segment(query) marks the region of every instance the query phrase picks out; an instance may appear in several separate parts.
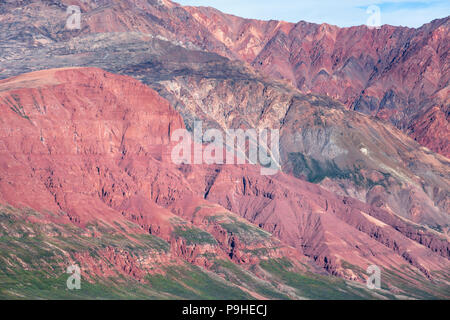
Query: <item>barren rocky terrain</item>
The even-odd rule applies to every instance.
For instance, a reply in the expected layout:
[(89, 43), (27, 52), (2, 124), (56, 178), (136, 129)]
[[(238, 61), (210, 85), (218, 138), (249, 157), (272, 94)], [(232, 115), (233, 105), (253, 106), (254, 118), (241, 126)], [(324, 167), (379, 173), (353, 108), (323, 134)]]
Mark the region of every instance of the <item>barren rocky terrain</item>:
[[(70, 297), (71, 293), (65, 289), (64, 270), (69, 263), (79, 263), (89, 288), (78, 297), (133, 298), (291, 299), (314, 298), (448, 298), (450, 257), (449, 242), (450, 181), (448, 151), (448, 17), (416, 29), (386, 26), (374, 31), (362, 26), (342, 29), (327, 25), (248, 20), (226, 15), (210, 8), (183, 7), (168, 1), (7, 1), (0, 4), (0, 123), (0, 260), (1, 297)], [(280, 130), (281, 171), (273, 176), (262, 176), (258, 165), (176, 165), (170, 160), (171, 133), (180, 128), (192, 129), (195, 120), (202, 120), (205, 127), (223, 129), (272, 128)], [(369, 291), (365, 286), (367, 266), (374, 264), (382, 267), (382, 290)], [(82, 7), (82, 30), (67, 30), (65, 8), (70, 4)]]

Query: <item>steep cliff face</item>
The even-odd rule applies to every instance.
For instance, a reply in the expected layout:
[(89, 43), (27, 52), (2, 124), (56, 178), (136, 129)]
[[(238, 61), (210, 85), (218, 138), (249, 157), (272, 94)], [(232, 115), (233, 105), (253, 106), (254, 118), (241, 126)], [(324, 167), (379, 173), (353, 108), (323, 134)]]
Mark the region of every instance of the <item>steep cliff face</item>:
[[(416, 39), (416, 34), (430, 38), (429, 49), (423, 48), (427, 53), (438, 52), (445, 55), (430, 60), (435, 62), (428, 69), (441, 65), (443, 69), (432, 73), (440, 76), (445, 86), (435, 94), (421, 96), (445, 101), (447, 96), (445, 47), (447, 42), (438, 31), (447, 26), (446, 19), (424, 26), (421, 30), (389, 27), (375, 31), (362, 27), (343, 29), (325, 25), (321, 28), (314, 24), (300, 23), (296, 25), (249, 20), (228, 16), (211, 9), (183, 8), (176, 5), (144, 3), (145, 9), (136, 9), (136, 2), (128, 1), (106, 6), (104, 2), (80, 4), (87, 13), (83, 18), (83, 30), (67, 31), (61, 21), (44, 19), (44, 12), (57, 14), (62, 9), (54, 4), (42, 8), (36, 0), (28, 13), (43, 24), (40, 28), (25, 31), (27, 15), (20, 15), (24, 23), (8, 25), (13, 31), (5, 31), (4, 36), (17, 30), (17, 35), (1, 41), (5, 52), (11, 49), (16, 56), (2, 55), (2, 76), (10, 76), (46, 67), (65, 67), (73, 65), (99, 66), (109, 71), (130, 75), (153, 87), (175, 107), (189, 128), (196, 119), (204, 120), (205, 127), (233, 128), (242, 127), (270, 127), (282, 129), (282, 153), (283, 169), (297, 177), (320, 184), (328, 189), (392, 211), (415, 222), (424, 223), (445, 233), (449, 223), (447, 159), (434, 155), (411, 141), (404, 135), (383, 122), (368, 118), (356, 113), (343, 111), (344, 107), (332, 100), (316, 96), (301, 96), (298, 91), (288, 85), (260, 76), (253, 68), (238, 61), (232, 61), (213, 53), (195, 49), (191, 44), (195, 42), (200, 47), (202, 38), (187, 40), (193, 33), (179, 31), (165, 34), (166, 40), (157, 36), (159, 31), (150, 29), (167, 25), (162, 22), (168, 20), (177, 27), (164, 28), (178, 30), (184, 22), (180, 17), (182, 11), (190, 24), (205, 25), (216, 38), (228, 43), (234, 54), (249, 55), (238, 50), (253, 37), (261, 37), (261, 46), (251, 52), (265, 49), (264, 37), (271, 37), (271, 28), (282, 34), (290, 35), (309, 48), (299, 50), (306, 56), (298, 58), (309, 62), (305, 72), (311, 68), (320, 73), (322, 62), (338, 73), (331, 78), (338, 79), (343, 75), (362, 88), (372, 64), (367, 61), (376, 59), (368, 54), (383, 56), (376, 48), (382, 43), (390, 43), (382, 51), (393, 61), (387, 72), (413, 54), (406, 50), (402, 60), (393, 58), (399, 54), (398, 46), (407, 38)], [(444, 153), (448, 145), (448, 114), (445, 103), (430, 108), (423, 114), (412, 111), (410, 124), (403, 124), (416, 140)], [(95, 19), (105, 19), (104, 10), (115, 10), (112, 16), (127, 23), (106, 23), (92, 24)], [(330, 57), (332, 48), (339, 51), (349, 61), (344, 67), (342, 59), (334, 68)], [(147, 29), (126, 33), (135, 15)], [(357, 67), (355, 72), (345, 73), (336, 70), (360, 64), (358, 56), (365, 59), (366, 69)], [(159, 22), (144, 24), (146, 11), (160, 18)], [(21, 36), (26, 35), (34, 40), (45, 36), (48, 41), (44, 44), (34, 41), (32, 45)], [(105, 24), (121, 33), (104, 33), (96, 28)], [(308, 53), (312, 50), (321, 56), (313, 63)], [(239, 32), (243, 32), (245, 40), (235, 47)], [(409, 77), (414, 77), (422, 71), (402, 72)], [(233, 56), (215, 47), (209, 51), (216, 51), (226, 56)], [(15, 15), (5, 14), (3, 18), (13, 22)], [(44, 30), (55, 30), (51, 35), (44, 36)], [(229, 40), (218, 37), (217, 33), (229, 36)], [(277, 66), (275, 59), (267, 65)], [(333, 88), (327, 81), (324, 88)], [(201, 28), (191, 25), (190, 30)], [(415, 47), (421, 46), (414, 39)], [(258, 32), (264, 25), (268, 28)], [(195, 18), (189, 18), (189, 11)], [(15, 63), (19, 57), (22, 63)]]
[[(154, 150), (153, 146), (169, 142), (171, 131), (183, 126), (182, 118), (166, 102), (153, 91), (135, 80), (124, 81), (122, 76), (114, 76), (98, 69), (91, 71), (73, 69), (68, 72), (61, 70), (52, 70), (33, 73), (1, 82), (2, 128), (2, 162), (6, 172), (2, 180), (2, 198), (14, 205), (25, 204), (29, 206), (38, 205), (40, 209), (56, 209), (55, 204), (62, 210), (71, 203), (79, 214), (88, 219), (92, 204), (83, 205), (83, 198), (98, 193), (102, 183), (101, 177), (108, 175), (107, 167), (128, 153), (139, 154), (151, 154)], [(48, 189), (46, 201), (34, 201), (28, 197), (35, 195), (21, 186)], [(23, 170), (9, 171), (7, 167), (13, 163), (26, 164)], [(75, 191), (69, 197), (60, 193), (60, 186), (66, 186)], [(73, 158), (73, 168), (67, 171), (66, 165)], [(23, 196), (17, 197), (16, 189), (23, 191)], [(12, 191), (15, 196), (8, 196)]]

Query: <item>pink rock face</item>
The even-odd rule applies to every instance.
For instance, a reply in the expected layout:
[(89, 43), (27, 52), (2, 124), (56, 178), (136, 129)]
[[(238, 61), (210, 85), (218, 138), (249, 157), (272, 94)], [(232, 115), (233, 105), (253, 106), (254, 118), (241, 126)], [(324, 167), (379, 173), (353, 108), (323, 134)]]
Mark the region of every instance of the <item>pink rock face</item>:
[[(323, 118), (334, 125), (354, 151), (343, 158), (352, 166), (362, 158), (370, 158), (382, 168), (386, 164), (375, 157), (395, 155), (389, 165), (400, 180), (398, 187), (385, 187), (396, 182), (371, 167), (361, 170), (361, 176), (375, 185), (365, 195), (326, 177), (321, 187), (282, 173), (269, 177), (261, 175), (258, 166), (174, 165), (170, 159), (170, 137), (173, 131), (184, 126), (183, 119), (168, 102), (151, 89), (134, 79), (109, 73), (97, 68), (68, 68), (39, 71), (0, 81), (0, 203), (20, 208), (29, 207), (41, 212), (45, 218), (26, 217), (32, 224), (72, 223), (86, 231), (91, 224), (106, 226), (117, 233), (152, 234), (170, 243), (170, 251), (142, 259), (125, 250), (107, 247), (99, 251), (100, 259), (94, 258), (87, 252), (79, 252), (76, 258), (97, 276), (125, 275), (141, 281), (150, 272), (158, 272), (158, 262), (165, 265), (189, 263), (211, 269), (214, 263), (209, 255), (247, 267), (255, 267), (263, 259), (287, 257), (316, 271), (318, 267), (342, 278), (364, 282), (366, 266), (373, 264), (401, 276), (417, 288), (424, 283), (444, 283), (448, 287), (450, 250), (447, 228), (436, 233), (420, 224), (439, 218), (439, 227), (448, 221), (448, 185), (445, 173), (449, 161), (412, 142), (398, 130), (356, 112), (341, 113), (332, 107)], [(291, 92), (316, 93), (332, 97), (352, 109), (392, 122), (425, 146), (449, 158), (448, 85), (449, 18), (434, 21), (418, 29), (386, 26), (374, 31), (365, 27), (341, 28), (324, 24), (292, 23), (243, 19), (208, 8), (183, 7), (165, 0), (157, 3), (141, 0), (61, 1), (65, 4), (79, 4), (83, 12), (83, 29), (74, 31), (61, 30), (66, 13), (57, 5), (36, 0), (26, 5), (27, 14), (13, 15), (20, 2), (9, 2), (0, 7), (0, 28), (11, 23), (28, 25), (33, 16), (34, 33), (15, 28), (7, 38), (20, 39), (18, 48), (5, 46), (5, 54), (14, 64), (21, 50), (30, 47), (39, 49), (51, 42), (57, 50), (64, 51), (63, 42), (72, 53), (70, 63), (83, 63), (97, 42), (104, 40), (110, 46), (105, 34), (119, 32), (124, 39), (150, 41), (155, 36), (189, 48), (201, 49), (246, 62), (248, 74), (264, 74), (272, 84), (281, 80), (294, 86)], [(296, 112), (296, 106), (289, 104), (290, 115), (259, 113), (256, 104), (230, 110), (234, 117), (252, 112), (272, 125), (283, 122), (284, 146), (296, 146), (295, 133), (320, 137), (322, 118), (316, 97), (298, 105), (312, 114)], [(217, 106), (217, 100), (232, 101), (237, 96), (244, 106), (258, 90), (249, 86), (235, 93), (231, 76), (205, 103)], [(187, 230), (202, 231), (213, 238), (209, 243), (194, 244), (176, 234)], [(166, 85), (175, 91), (189, 91), (195, 101), (202, 93), (201, 86), (178, 87), (175, 81)], [(212, 117), (223, 112), (220, 108), (206, 109)], [(200, 68), (195, 74), (207, 83), (208, 79)], [(112, 70), (120, 70), (120, 64), (112, 60)], [(271, 91), (260, 94), (268, 101)], [(98, 228), (91, 237), (106, 231)], [(421, 167), (416, 171), (404, 171), (410, 167)], [(316, 139), (309, 143), (320, 149)], [(295, 174), (295, 166), (285, 171)], [(76, 42), (92, 35), (89, 41)], [(356, 141), (359, 134), (367, 140)], [(397, 216), (404, 209), (404, 219)], [(366, 203), (341, 194), (357, 197)], [(327, 117), (334, 112), (340, 116)]]
[[(354, 266), (363, 270), (372, 263), (388, 269), (400, 269), (407, 264), (415, 272), (403, 275), (414, 282), (416, 272), (424, 279), (441, 279), (449, 269), (449, 247), (447, 238), (408, 222), (389, 212), (347, 197), (338, 196), (318, 186), (281, 173), (274, 176), (261, 176), (259, 167), (250, 165), (174, 165), (168, 156), (170, 135), (176, 128), (183, 128), (183, 121), (174, 109), (154, 91), (132, 78), (115, 75), (96, 68), (80, 68), (40, 71), (0, 81), (1, 134), (0, 181), (0, 202), (18, 207), (29, 207), (41, 212), (52, 212), (47, 220), (61, 223), (70, 222), (82, 227), (92, 223), (100, 223), (121, 232), (131, 231), (130, 220), (141, 228), (132, 230), (136, 233), (150, 233), (170, 242), (170, 255), (157, 256), (158, 261), (177, 264), (185, 261), (208, 268), (213, 264), (207, 257), (209, 253), (242, 265), (256, 265), (262, 256), (251, 254), (252, 250), (268, 250), (266, 258), (284, 257), (310, 264), (305, 255), (332, 274), (348, 279), (363, 281), (363, 277), (354, 271)], [(152, 265), (152, 261), (140, 261), (128, 252), (106, 247), (100, 254), (117, 267), (120, 273), (141, 280), (147, 271), (142, 265)], [(214, 237), (214, 243), (195, 245), (173, 235), (180, 227), (201, 229)], [(78, 257), (94, 274), (102, 275), (117, 272), (81, 251)], [(226, 230), (227, 223), (245, 227), (245, 233)], [(256, 225), (250, 226), (242, 217)]]
[(443, 106), (442, 108), (438, 106), (433, 107), (413, 121), (409, 128), (410, 135), (421, 144), (428, 147), (432, 150), (442, 154), (449, 158), (450, 156), (450, 128), (449, 119), (450, 111), (448, 110), (449, 106), (447, 104), (447, 110)]

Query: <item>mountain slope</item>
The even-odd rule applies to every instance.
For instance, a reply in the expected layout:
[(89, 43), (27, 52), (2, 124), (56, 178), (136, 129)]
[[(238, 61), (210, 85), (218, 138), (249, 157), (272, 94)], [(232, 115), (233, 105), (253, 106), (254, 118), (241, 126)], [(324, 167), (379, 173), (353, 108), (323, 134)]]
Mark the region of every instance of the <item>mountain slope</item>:
[[(277, 21), (261, 21), (241, 18), (225, 14), (212, 8), (196, 7), (186, 8), (198, 22), (207, 28), (215, 38), (223, 43), (235, 54), (258, 70), (274, 78), (287, 80), (305, 93), (310, 92), (329, 96), (339, 101), (348, 107), (389, 121), (405, 131), (425, 146), (448, 157), (449, 134), (448, 123), (449, 53), (450, 48), (449, 27), (449, 18), (436, 20), (417, 29), (387, 26), (372, 30), (364, 26), (341, 28), (325, 24), (319, 25), (301, 21), (296, 24)], [(438, 117), (427, 117), (428, 127), (422, 126), (422, 131), (413, 130), (433, 107), (445, 115)], [(429, 126), (438, 127), (443, 134), (436, 136), (434, 130), (427, 130)]]
[[(449, 179), (447, 172), (448, 160), (422, 149), (403, 134), (383, 123), (354, 112), (344, 111), (342, 105), (322, 97), (302, 95), (295, 89), (262, 77), (240, 62), (233, 62), (215, 54), (182, 47), (167, 41), (136, 33), (119, 33), (82, 36), (71, 40), (24, 52), (22, 64), (17, 64), (12, 60), (4, 65), (9, 72), (16, 74), (32, 68), (37, 70), (43, 66), (56, 67), (66, 67), (74, 64), (78, 65), (99, 66), (109, 71), (131, 75), (158, 90), (181, 114), (186, 125), (191, 128), (195, 119), (202, 119), (206, 126), (225, 129), (234, 128), (280, 128), (282, 134), (281, 145), (283, 170), (298, 177), (321, 184), (330, 190), (381, 206), (413, 221), (426, 224), (445, 233), (449, 225), (448, 208)], [(361, 149), (366, 150), (370, 155), (363, 154)]]
[[(29, 48), (41, 48), (59, 41), (67, 41), (75, 36), (116, 32), (135, 32), (157, 36), (176, 42), (190, 48), (199, 48), (233, 59), (240, 59), (273, 78), (287, 80), (304, 93), (314, 93), (328, 96), (339, 101), (351, 109), (373, 115), (392, 123), (432, 150), (448, 157), (449, 137), (448, 133), (449, 37), (449, 18), (436, 20), (417, 29), (387, 26), (372, 31), (365, 26), (342, 28), (325, 24), (319, 25), (301, 21), (295, 24), (278, 21), (261, 21), (241, 18), (225, 14), (212, 8), (196, 7), (184, 7), (169, 1), (143, 0), (126, 0), (118, 2), (109, 0), (84, 1), (72, 0), (46, 2), (35, 0), (26, 5), (19, 1), (9, 1), (2, 3), (0, 21), (3, 28), (1, 49), (3, 59), (13, 59)], [(65, 28), (67, 17), (65, 10), (69, 4), (80, 5), (83, 14), (81, 30), (69, 30)], [(428, 125), (421, 125), (429, 111), (438, 108), (443, 116), (426, 118)], [(434, 133), (433, 127), (444, 133), (436, 137)], [(55, 17), (49, 21), (48, 16)]]
[[(225, 297), (284, 298), (320, 297), (327, 298), (368, 298), (375, 294), (420, 297), (431, 295), (443, 298), (448, 277), (448, 240), (436, 233), (400, 220), (388, 212), (331, 194), (317, 186), (280, 173), (274, 178), (261, 176), (256, 166), (174, 166), (168, 157), (170, 131), (184, 127), (181, 118), (169, 104), (152, 90), (134, 79), (111, 74), (95, 68), (71, 68), (35, 72), (0, 81), (0, 106), (2, 113), (0, 202), (7, 206), (2, 208), (2, 259), (6, 262), (2, 275), (12, 285), (2, 289), (7, 297), (15, 294), (27, 297), (37, 293), (31, 286), (28, 293), (17, 286), (21, 270), (44, 269), (50, 279), (62, 272), (66, 263), (79, 262), (94, 290), (103, 285), (116, 288), (108, 297), (122, 296), (125, 292), (103, 276), (126, 277), (126, 286), (138, 286), (137, 298), (147, 294), (162, 298), (186, 297), (211, 298)], [(361, 271), (375, 262), (396, 281), (388, 281), (381, 292), (369, 293), (357, 284), (344, 282), (322, 275), (321, 266), (333, 274), (349, 279), (364, 281), (366, 275)], [(311, 282), (317, 290), (312, 297), (302, 286)], [(190, 265), (201, 266), (189, 276)], [(187, 274), (180, 279), (174, 277), (174, 272)], [(234, 212), (253, 222), (256, 226), (237, 216)], [(42, 260), (47, 253), (55, 260)], [(62, 288), (61, 296), (71, 295)], [(423, 287), (423, 291), (414, 292), (416, 287)], [(225, 286), (223, 273), (230, 284)], [(50, 281), (49, 286), (61, 286)]]
[[(2, 208), (1, 225), (2, 295), (6, 297), (50, 298), (63, 297), (93, 298), (96, 293), (105, 298), (244, 298), (300, 298), (294, 293), (284, 293), (245, 269), (259, 264), (262, 259), (293, 259), (292, 269), (302, 275), (309, 271), (299, 263), (312, 264), (290, 248), (219, 206), (212, 206), (200, 198), (194, 197), (187, 187), (177, 190), (189, 204), (177, 216), (154, 203), (152, 196), (161, 201), (166, 198), (162, 190), (174, 179), (182, 183), (179, 173), (156, 159), (164, 154), (161, 147), (169, 141), (170, 130), (182, 126), (181, 117), (153, 91), (133, 79), (106, 73), (98, 69), (61, 69), (36, 72), (0, 82), (2, 117), (1, 179), (0, 184)], [(72, 263), (80, 263), (87, 290), (74, 295), (65, 289), (64, 269)], [(241, 235), (229, 232), (221, 224), (232, 226), (236, 223), (252, 233), (251, 241), (240, 241)], [(214, 273), (214, 269), (246, 275), (245, 280), (226, 283), (222, 276)], [(200, 221), (187, 222), (182, 216), (190, 212), (199, 215), (201, 206), (207, 206)], [(326, 277), (321, 280), (326, 291), (336, 292), (330, 285), (335, 281)], [(219, 209), (223, 218), (217, 221), (208, 218)], [(43, 282), (32, 275), (35, 269), (48, 281)], [(143, 176), (136, 177), (136, 172), (144, 169)], [(137, 291), (133, 294), (126, 294), (132, 287)], [(263, 247), (266, 253), (256, 255)], [(156, 194), (155, 188), (163, 189)]]

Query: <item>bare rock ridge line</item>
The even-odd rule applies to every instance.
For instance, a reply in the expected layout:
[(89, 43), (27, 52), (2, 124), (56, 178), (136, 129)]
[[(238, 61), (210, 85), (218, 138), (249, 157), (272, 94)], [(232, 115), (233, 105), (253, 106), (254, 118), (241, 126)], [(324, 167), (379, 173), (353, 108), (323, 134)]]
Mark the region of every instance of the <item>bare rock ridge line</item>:
[[(2, 35), (11, 35), (1, 41), (5, 53), (2, 57), (2, 76), (12, 76), (36, 69), (74, 66), (97, 66), (109, 71), (133, 76), (155, 89), (174, 106), (190, 130), (194, 120), (203, 120), (208, 127), (227, 128), (269, 127), (282, 129), (281, 145), (283, 171), (304, 180), (316, 183), (336, 194), (351, 197), (382, 208), (414, 222), (425, 225), (447, 234), (449, 223), (450, 193), (448, 168), (449, 160), (421, 147), (387, 124), (356, 112), (346, 111), (343, 105), (329, 98), (312, 94), (302, 95), (300, 91), (285, 84), (261, 76), (254, 68), (243, 62), (230, 60), (215, 53), (223, 46), (193, 19), (184, 8), (168, 2), (164, 5), (150, 2), (137, 3), (143, 8), (136, 9), (136, 2), (126, 1), (114, 4), (103, 2), (79, 4), (89, 15), (85, 17), (82, 30), (69, 31), (64, 28), (65, 14), (59, 5), (42, 6), (40, 1), (33, 1), (28, 14), (20, 14), (20, 5), (15, 16), (3, 15), (5, 31)], [(436, 130), (433, 139), (420, 135), (429, 141), (446, 139), (445, 128), (427, 123), (431, 119), (442, 119), (435, 123), (445, 124), (442, 112), (435, 108), (432, 114), (437, 116), (423, 120), (415, 130)], [(40, 28), (27, 29), (28, 21), (31, 17)], [(201, 30), (201, 37), (186, 31), (182, 26), (189, 26), (189, 30)], [(48, 15), (56, 16), (54, 20), (47, 20)], [(346, 49), (349, 54), (353, 52), (354, 47)], [(301, 23), (304, 27), (316, 25)], [(440, 146), (449, 144), (442, 140)], [(15, 63), (20, 56), (21, 64)], [(151, 18), (142, 12), (151, 13)], [(242, 21), (239, 17), (232, 21)], [(281, 24), (286, 32), (286, 24)], [(23, 23), (10, 23), (17, 20)], [(221, 51), (224, 56), (230, 55)]]

